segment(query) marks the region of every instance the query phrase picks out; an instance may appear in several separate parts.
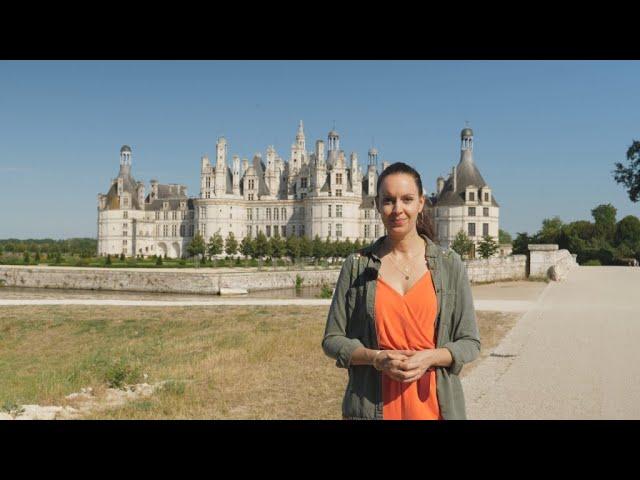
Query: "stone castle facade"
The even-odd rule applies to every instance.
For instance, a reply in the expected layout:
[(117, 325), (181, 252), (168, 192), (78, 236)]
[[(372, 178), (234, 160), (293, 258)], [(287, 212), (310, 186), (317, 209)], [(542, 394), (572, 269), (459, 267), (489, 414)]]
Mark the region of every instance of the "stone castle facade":
[[(378, 177), (378, 151), (374, 148), (369, 150), (366, 171), (360, 166), (357, 154), (352, 152), (348, 159), (340, 148), (340, 138), (335, 129), (329, 132), (326, 145), (322, 140), (316, 140), (313, 152), (307, 150), (303, 125), (301, 121), (287, 161), (280, 157), (272, 145), (267, 148), (265, 158), (259, 152), (250, 160), (234, 155), (228, 165), (228, 145), (225, 138), (218, 138), (214, 162), (204, 155), (200, 163), (200, 195), (196, 198), (188, 198), (186, 186), (177, 184), (160, 184), (155, 179), (150, 182), (151, 190), (146, 196), (144, 184), (135, 180), (131, 172), (131, 148), (125, 144), (120, 150), (120, 170), (106, 194), (98, 194), (98, 255), (166, 255), (171, 258), (185, 256), (187, 246), (198, 232), (207, 240), (217, 231), (225, 240), (231, 231), (238, 241), (247, 236), (255, 237), (260, 231), (268, 237), (278, 234), (283, 237), (292, 235), (369, 242), (385, 234), (385, 228), (375, 207), (376, 186)], [(481, 228), (474, 227), (472, 239), (477, 240), (485, 229), (484, 222), (489, 222), (489, 234), (497, 236), (498, 209), (490, 190), (472, 162), (472, 132), (465, 128), (461, 161), (447, 181), (439, 177), (437, 194), (426, 196), (425, 208), (435, 221), (440, 245), (448, 247), (459, 229), (473, 223), (482, 224)], [(481, 218), (469, 209), (471, 205), (480, 209), (489, 204), (490, 216)], [(389, 164), (382, 161), (382, 171)]]

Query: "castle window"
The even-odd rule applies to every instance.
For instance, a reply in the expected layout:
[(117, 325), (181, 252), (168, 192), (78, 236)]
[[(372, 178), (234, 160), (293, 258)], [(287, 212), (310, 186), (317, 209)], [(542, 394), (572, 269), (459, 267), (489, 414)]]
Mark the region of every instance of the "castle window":
[(210, 177), (207, 176), (206, 179), (206, 188), (210, 188)]
[(168, 213), (170, 212), (166, 211), (165, 211), (163, 216), (164, 218), (164, 220), (168, 220)]
[(328, 205), (328, 217), (332, 217), (332, 205)]
[(328, 237), (331, 237), (332, 233), (332, 227), (331, 223), (328, 223)]
[(177, 225), (174, 224), (172, 227), (172, 236), (175, 237), (177, 236)]
[(125, 197), (123, 199), (123, 206), (124, 208), (128, 208), (129, 204), (128, 199), (129, 198)]
[(468, 216), (475, 216), (476, 214), (476, 208), (474, 207), (469, 207), (468, 210)]
[(281, 208), (281, 216), (282, 220), (286, 220), (286, 208), (282, 207), (284, 208)]
[(476, 235), (476, 227), (475, 223), (468, 223), (468, 236), (473, 237), (477, 236)]
[(173, 220), (177, 220), (177, 216), (178, 212), (177, 211), (173, 211), (172, 214), (172, 218)]
[(337, 189), (336, 192), (336, 197), (341, 197), (342, 195), (342, 191), (341, 189)]
[(252, 194), (248, 194), (248, 200), (253, 201), (254, 199), (254, 195)]
[(182, 211), (181, 214), (181, 219), (184, 220), (186, 219), (186, 211)]
[(369, 219), (370, 217), (370, 210), (366, 209), (364, 211), (364, 217), (365, 219)]
[(168, 237), (169, 235), (169, 227), (168, 225), (164, 225), (163, 228), (163, 235), (164, 237)]
[(185, 225), (180, 225), (180, 236), (183, 237), (185, 236)]
[(163, 209), (165, 209), (165, 210), (169, 208), (169, 203), (167, 202), (163, 202)]
[(274, 208), (273, 211), (274, 216), (274, 220), (278, 221), (279, 219), (279, 212), (278, 208)]
[(336, 205), (336, 217), (338, 218), (342, 218), (342, 205)]
[(250, 237), (251, 237), (252, 233), (252, 227), (253, 226), (249, 225), (247, 227), (247, 236)]
[(489, 235), (489, 224), (487, 223), (483, 223), (483, 236), (485, 236)]
[(301, 188), (307, 188), (307, 178), (301, 178)]
[(489, 208), (485, 207), (484, 209), (483, 207), (483, 216), (488, 217), (489, 215)]
[(468, 201), (475, 201), (475, 193), (473, 192), (468, 192)]
[(341, 238), (342, 236), (342, 224), (336, 224), (336, 238)]
[(272, 226), (268, 225), (266, 227), (266, 236), (269, 237), (271, 236), (271, 227)]
[(281, 235), (283, 238), (286, 237), (286, 225), (281, 225)]
[(180, 209), (183, 210), (186, 208), (186, 203), (184, 202), (180, 202)]
[(252, 215), (253, 210), (252, 208), (248, 208), (247, 211), (247, 220), (252, 220), (253, 218), (253, 213)]
[(128, 211), (124, 210), (126, 211), (123, 211), (123, 218), (126, 219), (128, 218)]
[(255, 185), (254, 180), (255, 179), (249, 179), (248, 182), (248, 188), (249, 190), (253, 190)]
[(272, 208), (268, 207), (266, 209), (266, 220), (271, 220), (271, 209)]
[(208, 199), (210, 198), (210, 193), (208, 190), (205, 194), (205, 198)]
[(122, 242), (123, 247), (126, 247), (127, 245), (127, 241), (125, 238)]
[(370, 226), (371, 225), (368, 224), (364, 225), (364, 236), (365, 238), (369, 238), (370, 236)]
[(484, 201), (487, 202), (489, 201), (489, 194), (490, 193), (486, 192), (484, 194)]
[(342, 185), (342, 173), (336, 173), (336, 184), (338, 185)]

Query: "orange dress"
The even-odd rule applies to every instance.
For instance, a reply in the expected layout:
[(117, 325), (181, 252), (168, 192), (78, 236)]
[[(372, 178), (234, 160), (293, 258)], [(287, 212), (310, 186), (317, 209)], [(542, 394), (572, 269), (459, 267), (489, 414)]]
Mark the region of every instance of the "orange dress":
[[(427, 271), (403, 296), (378, 276), (375, 303), (375, 314), (378, 343), (380, 349), (403, 350), (422, 350), (435, 348), (435, 321), (437, 314), (437, 302), (430, 271)], [(436, 393), (436, 371), (428, 371), (418, 380), (408, 384), (396, 381), (382, 373), (383, 403), (383, 419), (403, 419), (430, 420), (442, 419)]]

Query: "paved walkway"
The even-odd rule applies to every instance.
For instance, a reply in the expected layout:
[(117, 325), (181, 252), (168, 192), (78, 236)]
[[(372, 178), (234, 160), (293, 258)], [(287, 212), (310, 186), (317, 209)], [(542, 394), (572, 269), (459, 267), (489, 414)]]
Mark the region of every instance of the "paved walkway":
[(549, 284), (534, 307), (525, 314), (498, 347), (463, 380), (468, 415), (469, 419), (640, 419), (640, 311), (640, 268), (624, 267), (578, 267), (570, 272), (568, 278), (562, 282)]

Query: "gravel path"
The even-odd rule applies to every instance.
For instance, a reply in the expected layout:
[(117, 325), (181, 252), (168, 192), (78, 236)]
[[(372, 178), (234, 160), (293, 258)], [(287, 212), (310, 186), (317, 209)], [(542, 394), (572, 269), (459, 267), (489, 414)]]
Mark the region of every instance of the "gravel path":
[(640, 269), (625, 267), (578, 267), (570, 272), (568, 278), (562, 282), (549, 284), (533, 308), (524, 315), (496, 349), (463, 380), (468, 415), (469, 419), (640, 419), (640, 356), (637, 345), (640, 334)]

